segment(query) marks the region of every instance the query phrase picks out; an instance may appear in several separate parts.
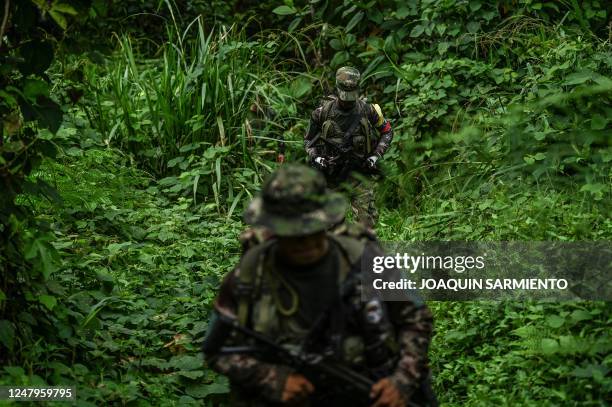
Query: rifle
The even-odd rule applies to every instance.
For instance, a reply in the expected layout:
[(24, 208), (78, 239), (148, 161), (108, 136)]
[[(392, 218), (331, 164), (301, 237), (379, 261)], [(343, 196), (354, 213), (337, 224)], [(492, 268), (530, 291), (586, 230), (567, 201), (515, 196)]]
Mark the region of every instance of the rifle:
[[(336, 157), (328, 160), (329, 164), (327, 166), (320, 168), (317, 166), (318, 169), (327, 174), (333, 174), (343, 180), (353, 167), (351, 163), (357, 163), (357, 168), (360, 168), (360, 171), (367, 173), (374, 174), (378, 174), (378, 168), (371, 168), (365, 164), (365, 158), (355, 153), (352, 146), (345, 146), (337, 144), (325, 138), (321, 137), (321, 133), (319, 133), (305, 146), (309, 148), (315, 144), (319, 140), (323, 141), (326, 144), (339, 153)], [(340, 165), (339, 169), (335, 166)]]
[[(293, 349), (283, 347), (265, 336), (252, 330), (240, 325), (236, 319), (215, 311), (211, 324), (211, 328), (205, 339), (203, 349), (206, 354), (224, 355), (233, 354), (256, 354), (263, 357), (294, 368), (302, 374), (318, 388), (329, 388), (333, 385), (335, 394), (341, 394), (344, 401), (355, 400), (349, 405), (371, 405), (369, 394), (374, 381), (350, 368), (330, 359), (329, 355), (309, 353), (297, 348)], [(228, 347), (222, 345), (234, 329), (255, 341), (256, 346), (238, 346)]]
[(340, 153), (340, 156), (348, 156), (353, 159), (359, 162), (363, 161), (364, 157), (357, 155), (353, 150), (352, 146), (345, 146), (339, 145), (325, 138), (321, 138), (321, 133), (319, 133), (308, 143), (307, 148), (312, 147), (318, 140), (322, 141), (333, 149)]
[[(320, 130), (306, 146), (307, 149), (313, 147), (318, 140), (322, 140), (322, 141), (340, 154), (337, 158), (344, 158), (345, 168), (348, 161), (348, 157), (360, 163), (365, 159), (353, 152), (352, 137), (355, 131), (360, 124), (360, 111), (356, 106), (351, 117), (351, 125), (346, 131), (343, 136), (343, 145), (339, 145), (333, 142), (322, 136), (322, 132)], [(333, 160), (330, 164), (334, 165), (336, 160)]]

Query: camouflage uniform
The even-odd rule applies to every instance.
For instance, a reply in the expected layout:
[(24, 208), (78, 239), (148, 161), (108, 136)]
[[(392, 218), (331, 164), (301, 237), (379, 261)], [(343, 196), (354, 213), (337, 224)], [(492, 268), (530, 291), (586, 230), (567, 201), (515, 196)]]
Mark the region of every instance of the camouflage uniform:
[[(406, 398), (416, 405), (425, 405), (424, 384), (428, 378), (427, 351), (432, 331), (432, 315), (423, 302), (416, 298), (408, 297), (402, 302), (385, 303), (374, 297), (364, 299), (360, 276), (363, 256), (381, 255), (382, 251), (374, 237), (361, 227), (345, 226), (346, 233), (326, 234), (330, 245), (327, 254), (313, 266), (306, 266), (301, 285), (308, 285), (308, 278), (315, 275), (327, 281), (315, 286), (309, 285), (306, 291), (290, 278), (291, 270), (282, 267), (276, 251), (277, 240), (272, 238), (248, 250), (234, 270), (226, 275), (215, 303), (216, 312), (235, 316), (240, 324), (274, 339), (283, 346), (308, 346), (316, 351), (331, 350), (343, 363), (376, 379), (388, 377)], [(278, 237), (307, 235), (327, 230), (343, 218), (347, 203), (340, 194), (326, 190), (325, 180), (319, 173), (303, 166), (292, 164), (279, 168), (264, 185), (262, 196), (255, 198), (245, 213), (245, 220), (249, 223), (266, 227)], [(279, 405), (286, 380), (294, 370), (286, 365), (270, 363), (246, 354), (220, 355), (203, 348), (209, 366), (229, 377), (232, 388), (233, 405), (270, 406)], [(304, 317), (314, 306), (321, 315), (330, 315), (323, 334), (311, 342), (305, 340), (314, 324), (312, 311), (309, 319)], [(315, 385), (315, 392), (303, 406), (345, 405)], [(250, 345), (244, 336), (234, 332), (226, 345)], [(339, 395), (341, 400), (348, 395)]]
[[(376, 161), (384, 155), (391, 143), (393, 136), (391, 125), (384, 117), (378, 104), (370, 104), (358, 98), (359, 92), (358, 84), (360, 75), (356, 68), (344, 67), (337, 70), (336, 77), (337, 97), (332, 97), (312, 112), (309, 126), (304, 142), (311, 165), (323, 171), (331, 188), (343, 190), (350, 196), (353, 214), (362, 222), (371, 227), (375, 224), (377, 217), (373, 193)], [(328, 142), (342, 147), (346, 150), (350, 150), (350, 154), (345, 154)], [(326, 161), (326, 165), (320, 165), (316, 162), (322, 158)], [(348, 103), (348, 109), (341, 102)], [(374, 164), (368, 165), (370, 159)]]

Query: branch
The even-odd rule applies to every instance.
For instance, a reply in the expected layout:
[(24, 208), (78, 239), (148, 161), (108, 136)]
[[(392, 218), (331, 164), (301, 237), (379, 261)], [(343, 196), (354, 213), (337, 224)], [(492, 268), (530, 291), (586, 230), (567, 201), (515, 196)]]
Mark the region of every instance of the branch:
[(1, 49), (2, 45), (3, 38), (8, 21), (10, 2), (10, 0), (5, 0), (4, 15), (1, 27), (0, 28), (0, 47)]

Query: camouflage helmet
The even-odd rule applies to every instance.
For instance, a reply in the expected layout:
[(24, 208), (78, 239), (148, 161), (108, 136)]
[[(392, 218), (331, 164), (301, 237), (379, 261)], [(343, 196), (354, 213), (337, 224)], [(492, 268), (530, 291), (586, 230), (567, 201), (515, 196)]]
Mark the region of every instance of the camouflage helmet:
[(277, 236), (301, 236), (316, 233), (327, 229), (343, 220), (347, 206), (346, 200), (341, 194), (332, 192), (327, 189), (324, 176), (318, 171), (300, 164), (288, 164), (281, 167), (269, 176), (264, 185), (261, 194), (252, 200), (244, 214), (245, 222), (250, 224), (263, 226), (269, 229)]
[(358, 70), (352, 67), (340, 67), (336, 73), (336, 86), (339, 99), (343, 101), (356, 101), (359, 95), (359, 86), (360, 74)]

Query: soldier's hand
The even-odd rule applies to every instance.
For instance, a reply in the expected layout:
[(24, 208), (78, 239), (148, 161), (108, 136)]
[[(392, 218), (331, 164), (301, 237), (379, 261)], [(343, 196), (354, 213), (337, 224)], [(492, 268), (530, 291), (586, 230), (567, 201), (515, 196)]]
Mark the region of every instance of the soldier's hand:
[(321, 156), (314, 158), (314, 161), (320, 169), (321, 168), (325, 168), (327, 165), (327, 160), (323, 157), (319, 157)]
[(368, 165), (369, 168), (374, 169), (379, 158), (378, 156), (374, 155), (369, 157), (368, 157), (366, 161)]
[(303, 400), (314, 391), (314, 387), (310, 381), (303, 376), (299, 374), (295, 373), (291, 373), (286, 380), (281, 399), (283, 403), (294, 403)]
[(375, 399), (375, 403), (370, 407), (405, 407), (407, 402), (399, 390), (389, 378), (383, 378), (373, 385), (370, 394), (370, 399)]

